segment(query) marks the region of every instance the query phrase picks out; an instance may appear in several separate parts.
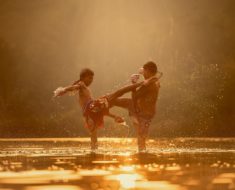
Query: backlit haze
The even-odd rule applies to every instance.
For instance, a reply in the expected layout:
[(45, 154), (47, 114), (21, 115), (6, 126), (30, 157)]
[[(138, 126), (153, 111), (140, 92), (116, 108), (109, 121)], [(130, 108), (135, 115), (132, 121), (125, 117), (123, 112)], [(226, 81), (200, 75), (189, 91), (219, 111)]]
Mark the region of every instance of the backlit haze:
[[(56, 87), (67, 85), (78, 79), (80, 70), (85, 67), (89, 67), (95, 72), (94, 81), (91, 86), (94, 97), (98, 97), (115, 90), (126, 83), (131, 74), (136, 73), (143, 64), (150, 60), (155, 61), (163, 74), (157, 108), (157, 113), (152, 123), (150, 136), (159, 137), (198, 136), (235, 136), (234, 120), (235, 116), (235, 100), (234, 96), (235, 74), (235, 2), (231, 0), (117, 0), (20, 0), (0, 0), (0, 137), (70, 137), (87, 136), (83, 123), (82, 114), (75, 97), (66, 96), (53, 101), (51, 98)], [(115, 125), (111, 119), (106, 119), (106, 129), (100, 132), (106, 136), (133, 137), (133, 128)], [(116, 108), (110, 111), (124, 116), (130, 125), (127, 111)]]

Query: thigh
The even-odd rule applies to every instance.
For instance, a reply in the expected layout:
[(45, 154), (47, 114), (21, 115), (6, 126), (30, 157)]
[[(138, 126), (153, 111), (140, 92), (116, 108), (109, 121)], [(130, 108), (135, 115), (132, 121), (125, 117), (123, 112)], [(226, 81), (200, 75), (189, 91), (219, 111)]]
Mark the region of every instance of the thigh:
[(128, 98), (119, 98), (117, 99), (116, 99), (111, 102), (110, 103), (111, 107), (115, 106), (124, 108), (129, 109), (132, 104), (132, 99)]

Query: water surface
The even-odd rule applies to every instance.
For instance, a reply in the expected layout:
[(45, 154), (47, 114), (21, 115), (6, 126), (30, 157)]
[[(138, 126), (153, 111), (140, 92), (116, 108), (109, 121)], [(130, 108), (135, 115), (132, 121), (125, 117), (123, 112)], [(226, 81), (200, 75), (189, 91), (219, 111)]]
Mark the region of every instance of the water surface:
[(0, 190), (79, 190), (81, 189), (96, 190), (120, 189), (151, 190), (155, 189), (164, 190), (220, 190), (235, 190), (235, 138), (200, 138), (150, 139), (148, 142), (148, 153), (140, 154), (136, 153), (136, 140), (129, 138), (103, 138), (99, 139), (99, 148), (96, 154), (89, 152), (89, 138), (39, 138), (37, 139), (0, 139)]

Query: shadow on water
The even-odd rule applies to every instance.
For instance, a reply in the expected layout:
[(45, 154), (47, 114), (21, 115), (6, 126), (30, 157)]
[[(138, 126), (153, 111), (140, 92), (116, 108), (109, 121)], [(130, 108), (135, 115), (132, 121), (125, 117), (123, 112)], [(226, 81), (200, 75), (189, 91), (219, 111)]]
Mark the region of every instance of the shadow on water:
[(66, 189), (70, 190), (91, 189), (145, 189), (176, 190), (188, 190), (186, 189), (199, 190), (205, 189), (212, 190), (218, 190), (235, 189), (235, 138), (230, 138), (221, 139), (215, 138), (189, 138), (167, 139), (150, 139), (148, 142), (149, 151), (146, 153), (136, 153), (136, 139), (108, 138), (101, 138), (99, 141), (99, 150), (95, 153), (91, 153), (89, 149), (89, 139), (85, 138), (79, 138), (77, 139), (0, 139), (0, 188), (4, 190), (8, 189), (36, 190), (40, 189), (55, 190)]

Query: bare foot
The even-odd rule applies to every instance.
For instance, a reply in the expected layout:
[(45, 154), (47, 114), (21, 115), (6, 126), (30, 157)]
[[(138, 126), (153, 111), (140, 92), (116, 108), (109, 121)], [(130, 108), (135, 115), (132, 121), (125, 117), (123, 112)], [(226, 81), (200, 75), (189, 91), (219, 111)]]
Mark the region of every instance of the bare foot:
[(115, 118), (115, 122), (120, 123), (121, 123), (125, 122), (124, 118), (118, 116), (116, 117)]

